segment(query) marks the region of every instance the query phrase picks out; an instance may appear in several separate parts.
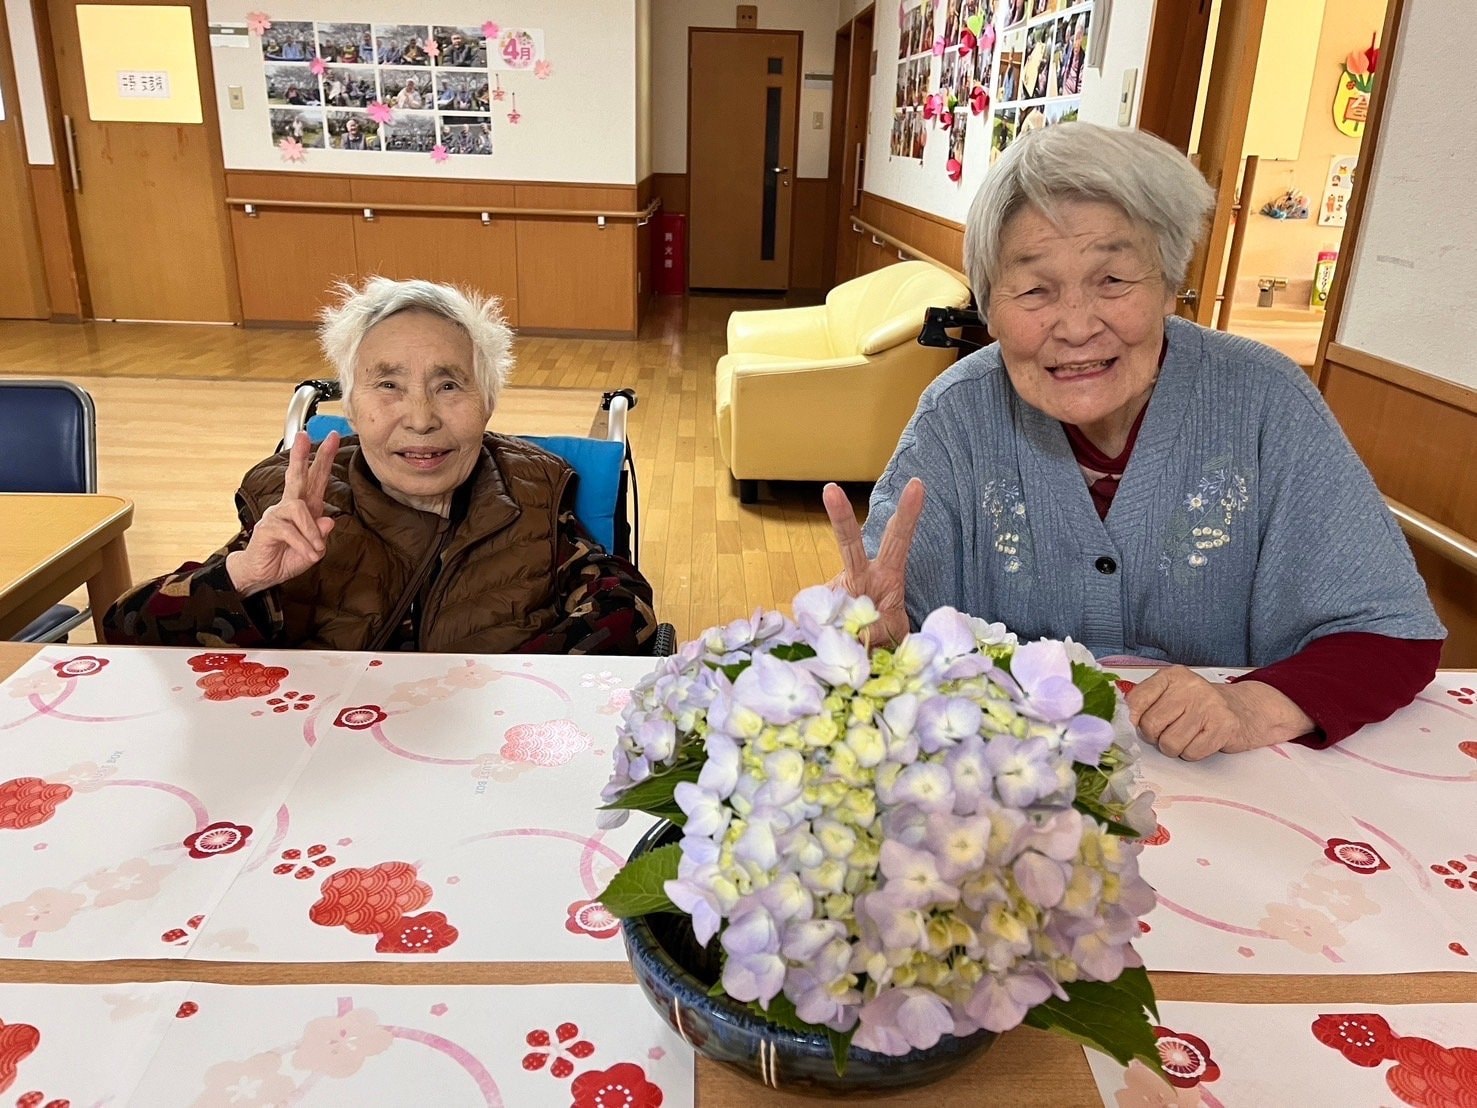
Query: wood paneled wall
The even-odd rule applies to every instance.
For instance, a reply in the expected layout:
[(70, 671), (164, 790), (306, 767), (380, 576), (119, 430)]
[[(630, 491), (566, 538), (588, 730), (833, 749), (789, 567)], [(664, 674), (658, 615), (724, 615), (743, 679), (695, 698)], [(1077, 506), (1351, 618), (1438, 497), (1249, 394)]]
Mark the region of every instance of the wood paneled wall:
[[(262, 208), (252, 217), (236, 206), (231, 215), (245, 320), (250, 324), (312, 321), (333, 281), (374, 273), (400, 278), (415, 276), (467, 285), (502, 297), (508, 321), (526, 332), (590, 332), (616, 336), (634, 336), (638, 323), (639, 233), (631, 220), (608, 220), (603, 230), (593, 220), (495, 215), (485, 226), (478, 215), (377, 211), (371, 222), (358, 211), (314, 211)], [(227, 172), (227, 195), (245, 199), (350, 202), (368, 208), (389, 204), (627, 211), (638, 209), (638, 187), (467, 182), (262, 172)]]
[[(957, 223), (864, 191), (860, 211), (860, 219), (915, 249), (956, 269), (963, 270), (963, 227)], [(870, 235), (849, 231), (854, 241), (855, 259), (854, 275), (877, 270), (900, 260), (896, 248), (874, 243)], [(851, 256), (844, 242), (838, 245), (838, 255), (844, 258)]]
[(83, 316), (77, 276), (79, 269), (77, 262), (79, 251), (68, 216), (61, 167), (53, 165), (31, 165), (29, 169), (51, 318), (54, 322), (77, 322)]
[[(36, 228), (35, 211), (15, 79), (9, 66), (0, 66), (0, 96), (10, 108), (0, 123), (0, 255), (6, 259), (6, 277), (0, 281), (0, 317), (40, 319), (50, 315), (40, 244)], [(0, 5), (0, 57), (10, 58), (10, 46), (4, 10)]]
[[(1329, 347), (1322, 386), (1327, 401), (1383, 493), (1469, 538), (1477, 538), (1477, 394), (1411, 369), (1333, 344)], [(1477, 577), (1427, 551), (1416, 549), (1417, 559), (1434, 603), (1450, 634), (1441, 661), (1446, 667), (1477, 668)]]

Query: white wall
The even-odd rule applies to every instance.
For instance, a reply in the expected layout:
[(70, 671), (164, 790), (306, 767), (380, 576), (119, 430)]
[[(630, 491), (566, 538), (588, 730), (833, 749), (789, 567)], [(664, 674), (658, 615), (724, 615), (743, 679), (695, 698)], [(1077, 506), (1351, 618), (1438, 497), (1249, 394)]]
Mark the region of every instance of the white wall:
[[(890, 132), (893, 115), (899, 30), (893, 3), (879, 4), (873, 42), (879, 58), (871, 89), (868, 161), (864, 174), (865, 191), (961, 223), (989, 165), (989, 115), (970, 116), (961, 180), (950, 182), (944, 170), (948, 147), (948, 132), (939, 128), (930, 132), (923, 161), (889, 157)], [(1142, 69), (1147, 56), (1154, 0), (1113, 0), (1101, 69), (1085, 69), (1079, 116), (1082, 120), (1116, 126), (1119, 94), (1125, 69), (1138, 69), (1131, 125), (1137, 125)], [(938, 86), (940, 59), (934, 59), (932, 88)], [(1102, 34), (1096, 19), (1090, 35)]]
[(19, 108), (26, 144), (28, 161), (32, 164), (53, 164), (55, 160), (51, 141), (34, 24), (29, 0), (4, 0), (20, 103)]
[[(544, 181), (632, 185), (637, 182), (637, 59), (636, 0), (560, 0), (556, 5), (529, 0), (503, 0), (494, 9), (500, 25), (543, 30), (545, 55), (553, 66), (551, 78), (538, 81), (531, 72), (500, 73), (502, 86), (515, 93), (522, 120), (516, 127), (505, 119), (512, 100), (493, 103), (494, 154), (489, 157), (457, 156), (438, 166), (425, 154), (312, 149), (304, 162), (287, 165), (270, 139), (263, 68), (260, 49), (212, 48), (225, 167), (244, 170), (295, 170), (330, 173)], [(274, 23), (302, 20), (384, 23), (417, 22), (478, 26), (488, 18), (488, 7), (477, 0), (439, 0), (423, 6), (398, 0), (278, 0), (268, 7)], [(207, 8), (210, 21), (240, 22), (245, 10), (239, 0), (209, 0)], [(231, 110), (228, 89), (233, 85), (242, 86), (245, 108)]]
[[(652, 15), (654, 172), (686, 174), (686, 168), (688, 27), (732, 28), (735, 20), (735, 0), (651, 0)], [(802, 72), (831, 74), (838, 21), (837, 0), (757, 0), (759, 30), (800, 30), (802, 34)], [(797, 176), (804, 178), (827, 176), (831, 97), (831, 85), (800, 89)], [(820, 130), (812, 126), (814, 112), (824, 113)]]

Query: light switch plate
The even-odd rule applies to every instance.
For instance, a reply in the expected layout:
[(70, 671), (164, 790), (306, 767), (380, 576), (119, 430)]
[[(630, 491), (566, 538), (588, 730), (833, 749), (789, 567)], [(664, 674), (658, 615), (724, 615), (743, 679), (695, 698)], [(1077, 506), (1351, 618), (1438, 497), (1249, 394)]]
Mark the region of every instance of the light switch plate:
[(244, 104), (243, 87), (239, 85), (230, 85), (228, 88), (228, 99), (229, 107), (234, 110), (244, 110)]
[(1119, 103), (1118, 118), (1118, 126), (1128, 127), (1131, 121), (1138, 70), (1134, 67), (1124, 71)]
[(814, 111), (812, 117), (812, 129), (823, 130), (825, 126), (825, 115), (823, 111)]

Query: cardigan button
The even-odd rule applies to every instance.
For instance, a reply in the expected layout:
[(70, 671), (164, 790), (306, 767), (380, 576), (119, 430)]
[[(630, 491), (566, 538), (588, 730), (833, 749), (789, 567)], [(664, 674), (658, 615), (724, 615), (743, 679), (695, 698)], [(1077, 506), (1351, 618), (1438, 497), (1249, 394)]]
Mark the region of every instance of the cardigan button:
[(1116, 572), (1117, 564), (1113, 558), (1105, 555), (1098, 558), (1094, 563), (1095, 567), (1101, 574), (1110, 575)]

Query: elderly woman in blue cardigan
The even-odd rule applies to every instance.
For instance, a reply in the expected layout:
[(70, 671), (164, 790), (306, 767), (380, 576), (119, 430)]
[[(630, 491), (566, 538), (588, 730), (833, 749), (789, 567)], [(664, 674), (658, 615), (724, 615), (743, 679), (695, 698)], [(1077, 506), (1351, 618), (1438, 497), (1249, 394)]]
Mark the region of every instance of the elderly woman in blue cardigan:
[[(1174, 316), (1175, 298), (1214, 197), (1183, 154), (1148, 134), (1070, 123), (1043, 129), (1016, 142), (992, 168), (969, 212), (964, 255), (977, 302), (998, 342), (956, 363), (925, 392), (874, 492), (864, 530), (838, 486), (823, 494), (844, 558), (841, 585), (874, 598), (886, 636), (897, 639), (937, 606), (950, 605), (1005, 624), (1024, 638), (1070, 636), (1100, 656), (1126, 655), (1170, 664), (1128, 693), (1130, 714), (1147, 739), (1169, 755), (1193, 759), (1291, 740), (1326, 746), (1410, 702), (1434, 675), (1444, 636), (1410, 552), (1368, 473), (1305, 372), (1275, 350)], [(1231, 684), (1205, 680), (1187, 666), (1255, 667)]]

